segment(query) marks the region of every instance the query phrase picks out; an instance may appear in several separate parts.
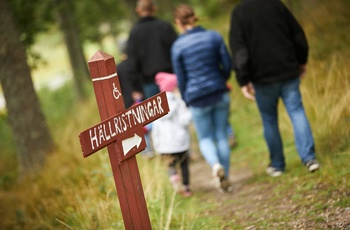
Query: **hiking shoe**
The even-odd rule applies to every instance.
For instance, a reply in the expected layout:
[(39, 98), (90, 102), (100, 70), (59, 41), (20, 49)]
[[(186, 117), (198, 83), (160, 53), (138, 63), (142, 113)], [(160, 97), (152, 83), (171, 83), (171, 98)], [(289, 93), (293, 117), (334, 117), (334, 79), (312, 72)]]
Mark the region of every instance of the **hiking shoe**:
[(212, 175), (213, 177), (217, 188), (220, 188), (221, 186), (222, 181), (225, 179), (225, 174), (224, 169), (222, 165), (218, 163), (217, 163), (213, 165), (212, 170)]
[(220, 191), (218, 192), (226, 193), (231, 192), (233, 191), (233, 187), (230, 183), (229, 180), (225, 179), (221, 182), (221, 184), (218, 190)]
[(228, 141), (231, 148), (235, 147), (237, 145), (237, 141), (234, 135), (229, 135)]
[(283, 173), (283, 171), (275, 168), (271, 166), (269, 166), (266, 168), (266, 172), (269, 176), (274, 177), (278, 177), (282, 175)]
[(225, 175), (224, 168), (221, 164), (217, 163), (213, 165), (212, 170), (212, 176), (215, 177), (224, 178)]
[(172, 175), (170, 177), (170, 181), (174, 190), (177, 192), (179, 192), (181, 188), (180, 180), (180, 176), (177, 174)]
[(187, 197), (193, 196), (192, 195), (192, 193), (188, 185), (186, 187), (185, 184), (182, 193), (181, 191), (182, 196)]
[(225, 175), (225, 171), (223, 166), (221, 164), (218, 163), (214, 164), (214, 165), (212, 169), (212, 174), (214, 178), (219, 178), (220, 180), (224, 179)]
[(305, 164), (308, 169), (308, 171), (312, 173), (318, 170), (319, 170), (320, 166), (320, 165), (317, 160), (314, 159), (309, 161)]

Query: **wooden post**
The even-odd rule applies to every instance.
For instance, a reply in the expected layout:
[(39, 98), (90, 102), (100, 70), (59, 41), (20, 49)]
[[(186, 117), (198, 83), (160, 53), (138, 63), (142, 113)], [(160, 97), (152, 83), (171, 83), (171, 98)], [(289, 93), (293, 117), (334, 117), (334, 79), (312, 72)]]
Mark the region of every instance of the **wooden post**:
[(145, 101), (126, 110), (124, 106), (122, 93), (116, 70), (115, 60), (112, 56), (101, 51), (97, 51), (93, 56), (88, 63), (101, 120), (101, 123), (83, 132), (79, 136), (84, 157), (88, 156), (102, 148), (107, 146), (112, 169), (122, 213), (125, 229), (151, 229), (151, 225), (136, 159), (136, 153), (140, 152), (146, 147), (142, 127), (147, 124), (160, 117), (165, 115), (169, 112), (169, 108), (165, 93), (161, 93)]

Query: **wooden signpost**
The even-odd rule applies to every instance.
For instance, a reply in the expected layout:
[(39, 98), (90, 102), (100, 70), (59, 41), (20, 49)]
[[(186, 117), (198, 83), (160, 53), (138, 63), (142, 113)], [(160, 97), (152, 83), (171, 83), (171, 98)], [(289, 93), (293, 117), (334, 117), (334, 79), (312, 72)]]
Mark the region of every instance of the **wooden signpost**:
[(80, 133), (79, 137), (83, 154), (86, 157), (103, 148), (107, 147), (115, 182), (125, 227), (127, 229), (151, 229), (151, 225), (136, 159), (136, 154), (146, 148), (143, 130), (143, 126), (165, 115), (170, 111), (165, 92), (160, 93), (126, 110), (124, 106), (123, 97), (116, 69), (114, 58), (112, 56), (101, 51), (97, 51), (93, 56), (88, 63), (100, 116), (102, 122)]

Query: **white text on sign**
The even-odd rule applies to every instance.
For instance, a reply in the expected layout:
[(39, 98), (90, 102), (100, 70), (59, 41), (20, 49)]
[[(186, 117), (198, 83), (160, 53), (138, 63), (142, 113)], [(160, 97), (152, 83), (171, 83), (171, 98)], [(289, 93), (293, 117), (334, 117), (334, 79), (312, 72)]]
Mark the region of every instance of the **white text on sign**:
[(119, 114), (113, 118), (113, 120), (100, 124), (100, 125), (89, 130), (91, 146), (92, 150), (99, 147), (103, 142), (107, 141), (118, 134), (122, 134), (132, 127), (142, 124), (146, 122), (152, 118), (165, 113), (162, 105), (162, 98), (159, 96), (146, 103), (141, 103), (137, 105), (132, 107), (124, 112)]

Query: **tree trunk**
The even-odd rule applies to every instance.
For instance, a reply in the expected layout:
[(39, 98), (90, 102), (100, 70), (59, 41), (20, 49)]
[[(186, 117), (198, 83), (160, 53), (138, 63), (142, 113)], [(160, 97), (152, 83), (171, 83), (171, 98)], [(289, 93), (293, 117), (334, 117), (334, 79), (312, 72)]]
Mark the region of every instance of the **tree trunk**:
[(29, 172), (38, 171), (44, 162), (46, 154), (53, 150), (54, 144), (39, 103), (33, 84), (29, 67), (27, 63), (25, 50), (23, 45), (19, 39), (19, 34), (16, 27), (11, 13), (8, 7), (6, 0), (0, 0), (0, 13), (2, 20), (0, 24), (0, 80), (6, 102), (8, 119), (10, 125), (12, 129), (18, 153), (19, 167), (19, 171), (20, 175), (24, 175)]
[(83, 51), (75, 24), (69, 6), (69, 2), (66, 0), (56, 0), (55, 4), (58, 8), (58, 18), (61, 29), (64, 35), (65, 42), (68, 50), (70, 61), (73, 73), (73, 77), (75, 85), (77, 95), (79, 99), (85, 99), (87, 95), (84, 87), (85, 83), (89, 79), (89, 72), (87, 66), (87, 62), (84, 56)]

